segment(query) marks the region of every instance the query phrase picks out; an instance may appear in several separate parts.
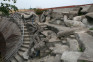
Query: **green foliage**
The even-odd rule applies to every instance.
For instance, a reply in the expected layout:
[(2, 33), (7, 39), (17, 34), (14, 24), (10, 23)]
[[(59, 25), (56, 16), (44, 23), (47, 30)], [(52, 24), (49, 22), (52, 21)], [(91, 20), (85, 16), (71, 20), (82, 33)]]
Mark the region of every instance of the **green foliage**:
[(88, 29), (91, 30), (93, 30), (93, 28)]
[(42, 10), (38, 9), (34, 9), (34, 11), (35, 11), (37, 15), (40, 15), (44, 12)]
[(32, 10), (32, 8), (28, 8), (31, 10)]
[(44, 13), (42, 12), (47, 10), (38, 9), (34, 8), (34, 12), (35, 11), (37, 15), (42, 15), (40, 14)]
[(84, 60), (80, 61), (78, 62), (88, 62)]
[(80, 52), (83, 52), (83, 48), (80, 48)]
[[(9, 12), (13, 10), (13, 11), (17, 11), (19, 9), (14, 5), (13, 5), (6, 3), (1, 3), (0, 8), (0, 10), (3, 14), (8, 15), (9, 15)], [(7, 1), (10, 2), (11, 0), (3, 0), (3, 1)], [(16, 0), (12, 0), (13, 2), (14, 3), (16, 3)]]

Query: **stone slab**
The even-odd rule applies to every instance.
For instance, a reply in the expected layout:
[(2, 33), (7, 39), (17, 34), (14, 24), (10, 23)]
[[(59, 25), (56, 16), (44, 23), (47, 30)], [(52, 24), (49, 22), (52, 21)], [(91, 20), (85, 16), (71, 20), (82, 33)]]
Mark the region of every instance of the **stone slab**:
[(77, 62), (78, 58), (80, 57), (82, 53), (80, 52), (67, 51), (66, 51), (62, 54), (61, 59), (62, 60), (69, 62)]
[(79, 32), (78, 34), (77, 32), (78, 41), (82, 42), (84, 44), (85, 48), (85, 50), (82, 56), (84, 59), (85, 57), (85, 61), (87, 59), (89, 61), (93, 61), (93, 37), (87, 33), (85, 33)]

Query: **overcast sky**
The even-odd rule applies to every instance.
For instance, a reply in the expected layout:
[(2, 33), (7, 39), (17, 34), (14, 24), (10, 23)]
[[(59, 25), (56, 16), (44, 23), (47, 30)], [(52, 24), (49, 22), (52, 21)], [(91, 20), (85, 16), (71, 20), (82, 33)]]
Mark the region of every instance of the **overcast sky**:
[[(20, 9), (25, 9), (23, 8), (27, 9), (31, 7), (32, 8), (46, 8), (57, 7), (64, 6), (75, 5), (88, 4), (93, 3), (93, 0), (17, 0), (17, 4), (16, 2), (15, 5)], [(12, 2), (9, 3), (13, 4)], [(1, 0), (0, 2), (2, 2)]]

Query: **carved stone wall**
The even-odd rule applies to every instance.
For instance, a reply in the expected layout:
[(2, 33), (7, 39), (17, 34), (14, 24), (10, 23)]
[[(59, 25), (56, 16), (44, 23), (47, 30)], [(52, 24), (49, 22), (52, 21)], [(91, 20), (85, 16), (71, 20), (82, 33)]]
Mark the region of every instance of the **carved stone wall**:
[[(0, 42), (0, 48), (1, 47), (5, 50), (6, 48), (6, 55), (10, 53), (11, 53), (12, 50), (21, 39), (19, 38), (21, 38), (21, 34), (20, 30), (16, 24), (11, 21), (9, 21), (9, 18), (3, 17), (4, 18), (0, 19), (0, 32), (3, 36), (3, 40), (1, 42), (2, 42), (2, 46)], [(5, 45), (6, 43), (6, 47)], [(4, 45), (3, 46), (3, 44), (4, 44)], [(4, 52), (5, 52), (5, 51), (4, 50)]]

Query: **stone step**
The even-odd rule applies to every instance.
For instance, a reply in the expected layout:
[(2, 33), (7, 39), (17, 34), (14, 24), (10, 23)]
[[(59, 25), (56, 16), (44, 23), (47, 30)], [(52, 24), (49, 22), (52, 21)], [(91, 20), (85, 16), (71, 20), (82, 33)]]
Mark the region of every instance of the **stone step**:
[(18, 53), (19, 57), (20, 55), (22, 59), (23, 57), (24, 62), (27, 62), (27, 59), (24, 58), (24, 55), (26, 52), (19, 51)]
[(17, 62), (23, 62), (23, 59), (21, 57), (21, 55), (20, 57), (17, 53), (14, 57), (15, 58)]
[(24, 41), (30, 41), (30, 38), (24, 38)]
[(27, 51), (29, 49), (27, 48), (21, 47), (19, 50), (23, 52)]
[(15, 58), (13, 56), (11, 60), (10, 58), (10, 62), (17, 62)]
[(24, 32), (24, 35), (29, 35), (29, 32)]
[(30, 36), (28, 35), (23, 35), (26, 36)]
[[(27, 29), (24, 29), (24, 32), (27, 32)], [(20, 31), (23, 32), (23, 29)]]
[(29, 39), (24, 39), (24, 41), (29, 42), (31, 40)]
[(29, 45), (31, 43), (28, 41), (24, 41), (23, 44), (25, 44)]
[(22, 47), (27, 48), (29, 48), (29, 45), (27, 45), (23, 44)]
[(18, 53), (21, 57), (23, 57), (23, 53), (25, 52), (19, 50)]
[(31, 39), (28, 37), (24, 37), (24, 39)]
[(24, 35), (24, 38), (29, 38), (31, 36), (27, 35)]
[(23, 32), (26, 33), (30, 33), (27, 31)]

